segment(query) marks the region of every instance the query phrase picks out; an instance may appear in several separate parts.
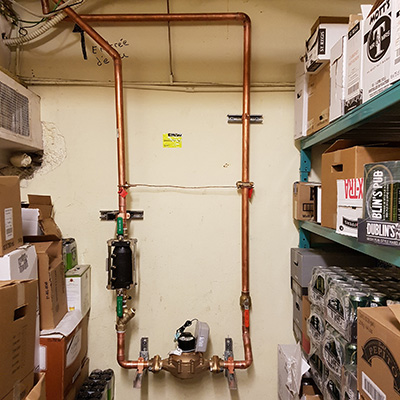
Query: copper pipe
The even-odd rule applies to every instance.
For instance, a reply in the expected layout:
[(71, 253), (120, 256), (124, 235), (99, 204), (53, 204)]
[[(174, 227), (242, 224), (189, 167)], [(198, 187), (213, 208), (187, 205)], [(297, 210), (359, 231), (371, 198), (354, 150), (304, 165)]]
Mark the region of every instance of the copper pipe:
[[(243, 23), (244, 29), (243, 62), (243, 99), (242, 122), (242, 182), (249, 182), (249, 137), (250, 117), (250, 64), (251, 22), (249, 17), (243, 13), (197, 14), (125, 14), (83, 15), (79, 17), (71, 11), (68, 15), (113, 57), (115, 68), (117, 115), (118, 157), (119, 183), (120, 187), (125, 184), (125, 171), (123, 119), (122, 78), (121, 60), (118, 53), (118, 57), (111, 54), (115, 52), (106, 41), (106, 47), (98, 41), (100, 37), (105, 42), (96, 32), (84, 22), (109, 22), (115, 23), (128, 22), (205, 22), (238, 21)], [(245, 361), (234, 361), (234, 366), (241, 369), (248, 368), (252, 363), (252, 353), (249, 329), (249, 309), (250, 305), (249, 288), (249, 188), (243, 187), (242, 192), (242, 295), (247, 296), (249, 300), (248, 308), (242, 311), (243, 315), (242, 332), (245, 357)], [(138, 361), (126, 361), (120, 353), (120, 338), (118, 338), (118, 358), (126, 368), (134, 368)], [(120, 213), (123, 209), (124, 218), (126, 214), (126, 203), (121, 204), (122, 197), (120, 195)], [(92, 34), (87, 31), (88, 27)]]
[[(67, 7), (63, 11), (77, 24), (97, 43), (108, 53), (113, 60), (114, 64), (115, 91), (116, 113), (116, 127), (117, 145), (118, 167), (118, 185), (120, 188), (126, 183), (125, 166), (125, 134), (124, 113), (123, 92), (122, 69), (122, 63), (120, 55), (109, 43), (92, 28), (78, 15), (71, 8)], [(124, 222), (124, 228), (126, 228), (126, 200), (124, 196), (119, 196), (119, 210)]]
[(49, 1), (47, 0), (41, 0), (43, 14), (48, 14), (50, 12)]
[(142, 368), (147, 369), (150, 365), (149, 361), (144, 361), (146, 360), (141, 361), (137, 360), (133, 361), (129, 361), (125, 359), (125, 331), (121, 332), (117, 332), (117, 358), (118, 364), (122, 367), (126, 369), (135, 369)]
[(80, 15), (82, 19), (89, 23), (100, 22), (111, 22), (115, 23), (128, 22), (209, 22), (232, 21), (239, 21), (248, 24), (250, 27), (250, 19), (245, 13), (211, 13), (197, 14), (187, 13), (185, 14), (82, 14)]

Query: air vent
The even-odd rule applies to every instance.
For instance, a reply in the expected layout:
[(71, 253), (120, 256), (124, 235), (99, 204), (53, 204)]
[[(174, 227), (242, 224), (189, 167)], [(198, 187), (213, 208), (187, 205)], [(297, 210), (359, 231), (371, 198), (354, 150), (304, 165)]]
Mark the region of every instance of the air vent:
[(20, 151), (30, 151), (30, 152), (43, 150), (41, 125), (40, 116), (40, 100), (38, 96), (29, 90), (6, 74), (0, 71), (0, 148), (9, 150)]
[(0, 107), (1, 111), (0, 118), (0, 127), (15, 133), (15, 134), (29, 137), (30, 133), (29, 118), (29, 102), (28, 98), (22, 95), (13, 89), (0, 82)]

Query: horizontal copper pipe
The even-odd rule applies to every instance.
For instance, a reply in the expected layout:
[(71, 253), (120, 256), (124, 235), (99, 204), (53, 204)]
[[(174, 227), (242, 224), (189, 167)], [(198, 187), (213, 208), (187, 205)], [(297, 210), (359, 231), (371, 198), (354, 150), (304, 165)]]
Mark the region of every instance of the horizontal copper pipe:
[(150, 365), (149, 361), (138, 361), (140, 360), (129, 361), (125, 359), (125, 332), (117, 332), (117, 358), (118, 364), (122, 367), (126, 369), (139, 369), (137, 368), (147, 369)]
[(208, 22), (235, 21), (250, 23), (250, 19), (245, 13), (212, 13), (196, 14), (189, 13), (185, 14), (82, 14), (80, 15), (82, 19), (89, 23), (102, 22), (147, 22)]

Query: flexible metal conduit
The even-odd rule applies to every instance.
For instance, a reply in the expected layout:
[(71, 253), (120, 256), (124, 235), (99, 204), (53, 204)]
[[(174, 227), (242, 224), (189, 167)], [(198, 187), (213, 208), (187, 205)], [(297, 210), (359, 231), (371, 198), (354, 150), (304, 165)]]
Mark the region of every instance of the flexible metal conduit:
[[(242, 112), (242, 180), (244, 184), (249, 183), (249, 139), (250, 117), (250, 60), (251, 22), (249, 17), (243, 13), (217, 13), (195, 14), (129, 14), (79, 15), (69, 8), (64, 10), (72, 20), (76, 23), (95, 41), (108, 53), (113, 60), (114, 64), (117, 129), (118, 167), (118, 183), (120, 188), (126, 184), (125, 173), (125, 142), (123, 100), (122, 67), (121, 58), (118, 52), (111, 47), (109, 43), (98, 34), (88, 23), (115, 23), (128, 22), (132, 23), (149, 22), (225, 22), (230, 21), (242, 23), (244, 28), (243, 59), (243, 89)], [(242, 291), (240, 302), (242, 313), (242, 331), (245, 359), (241, 361), (227, 361), (219, 360), (219, 367), (229, 369), (247, 369), (253, 362), (250, 334), (250, 327), (249, 312), (251, 305), (249, 286), (249, 193), (250, 187), (243, 185), (241, 189), (242, 203)], [(140, 360), (132, 361), (125, 360), (125, 331), (118, 331), (118, 351), (117, 358), (120, 365), (125, 368), (148, 368), (151, 362), (144, 362)], [(126, 199), (119, 195), (119, 211), (124, 221), (124, 226), (126, 229)]]

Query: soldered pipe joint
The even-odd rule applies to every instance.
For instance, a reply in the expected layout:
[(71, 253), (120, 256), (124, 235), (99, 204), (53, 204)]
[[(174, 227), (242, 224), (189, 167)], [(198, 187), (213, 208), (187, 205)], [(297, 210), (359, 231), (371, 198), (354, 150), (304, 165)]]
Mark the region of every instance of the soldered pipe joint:
[(242, 310), (249, 310), (251, 307), (251, 298), (249, 293), (245, 293), (243, 291), (240, 297), (240, 306)]

